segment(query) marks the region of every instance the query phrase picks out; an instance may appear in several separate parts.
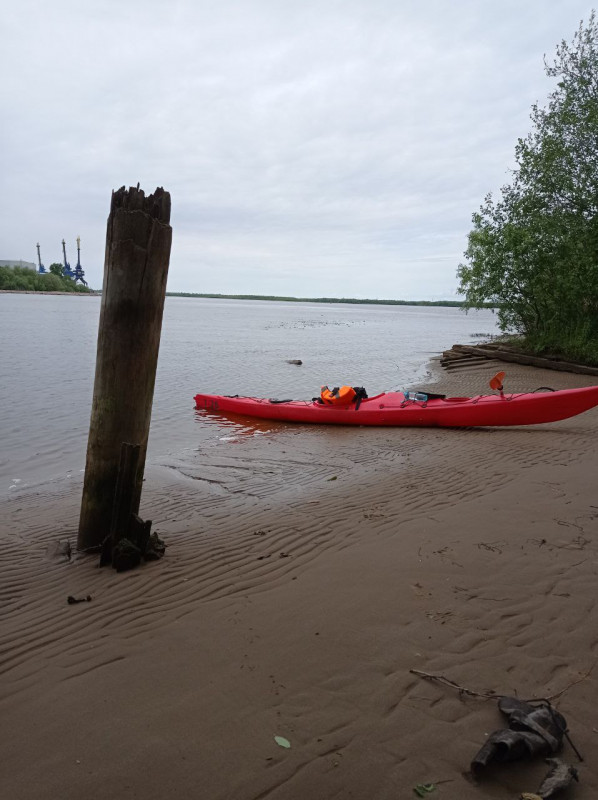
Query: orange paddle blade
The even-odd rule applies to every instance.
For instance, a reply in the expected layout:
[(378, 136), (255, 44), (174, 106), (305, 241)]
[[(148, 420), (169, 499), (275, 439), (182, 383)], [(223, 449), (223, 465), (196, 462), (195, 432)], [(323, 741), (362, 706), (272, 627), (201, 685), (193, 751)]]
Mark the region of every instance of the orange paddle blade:
[(503, 381), (506, 375), (505, 371), (500, 371), (492, 377), (489, 383), (490, 388), (494, 390), (499, 390), (500, 392), (503, 388)]

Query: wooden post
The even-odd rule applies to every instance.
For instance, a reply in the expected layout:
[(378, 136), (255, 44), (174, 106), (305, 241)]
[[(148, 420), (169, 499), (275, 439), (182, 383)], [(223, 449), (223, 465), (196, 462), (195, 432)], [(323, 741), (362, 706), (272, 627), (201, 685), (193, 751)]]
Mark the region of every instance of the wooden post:
[(110, 534), (114, 546), (120, 539), (128, 537), (131, 517), (136, 512), (133, 508), (136, 493), (137, 481), (137, 474), (139, 465), (140, 445), (134, 445), (122, 442), (119, 465), (114, 495)]
[(139, 509), (150, 422), (172, 236), (170, 222), (170, 195), (160, 187), (148, 198), (138, 186), (125, 190), (124, 186), (113, 192), (107, 230), (103, 290), (101, 304), (94, 389), (77, 547), (81, 549), (99, 548), (110, 531), (122, 442), (132, 442), (140, 444), (139, 459), (130, 511), (136, 515)]

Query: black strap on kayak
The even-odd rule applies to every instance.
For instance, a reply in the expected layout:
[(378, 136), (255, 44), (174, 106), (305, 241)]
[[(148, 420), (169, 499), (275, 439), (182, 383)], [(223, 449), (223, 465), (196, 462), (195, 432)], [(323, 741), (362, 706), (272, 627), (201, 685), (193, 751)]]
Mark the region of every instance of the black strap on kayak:
[(292, 399), (274, 399), (270, 398), (269, 401), (270, 403), (275, 404), (286, 403), (293, 402)]
[(446, 398), (446, 394), (440, 394), (432, 393), (426, 390), (417, 390), (415, 391), (423, 393), (427, 395), (428, 400), (439, 399), (444, 399)]
[(355, 411), (359, 410), (359, 408), (363, 399), (367, 399), (368, 395), (364, 387), (352, 387), (355, 394)]

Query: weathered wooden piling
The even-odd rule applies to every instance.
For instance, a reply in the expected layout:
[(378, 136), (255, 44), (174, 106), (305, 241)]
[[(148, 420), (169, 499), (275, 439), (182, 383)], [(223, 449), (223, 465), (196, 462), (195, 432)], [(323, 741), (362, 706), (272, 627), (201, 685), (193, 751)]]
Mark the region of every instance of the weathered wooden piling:
[(159, 188), (147, 197), (139, 186), (113, 192), (107, 228), (103, 289), (101, 304), (94, 389), (77, 547), (85, 550), (99, 547), (111, 529), (122, 444), (130, 442), (140, 446), (130, 504), (130, 512), (136, 515), (139, 509), (152, 405), (172, 236), (170, 222), (170, 194)]
[(110, 534), (113, 544), (117, 544), (119, 540), (128, 536), (132, 514), (136, 514), (138, 509), (134, 507), (136, 496), (137, 479), (141, 446), (123, 443), (121, 447), (118, 472), (115, 487), (111, 520)]

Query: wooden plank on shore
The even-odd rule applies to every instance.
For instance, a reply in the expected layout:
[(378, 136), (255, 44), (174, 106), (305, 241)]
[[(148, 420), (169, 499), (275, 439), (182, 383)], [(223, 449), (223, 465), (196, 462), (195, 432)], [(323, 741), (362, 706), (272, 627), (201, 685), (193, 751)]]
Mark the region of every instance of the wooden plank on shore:
[(455, 361), (450, 361), (443, 365), (447, 370), (452, 371), (459, 369), (464, 369), (470, 367), (477, 367), (486, 365), (498, 359), (478, 358), (473, 358), (471, 359), (454, 362)]

